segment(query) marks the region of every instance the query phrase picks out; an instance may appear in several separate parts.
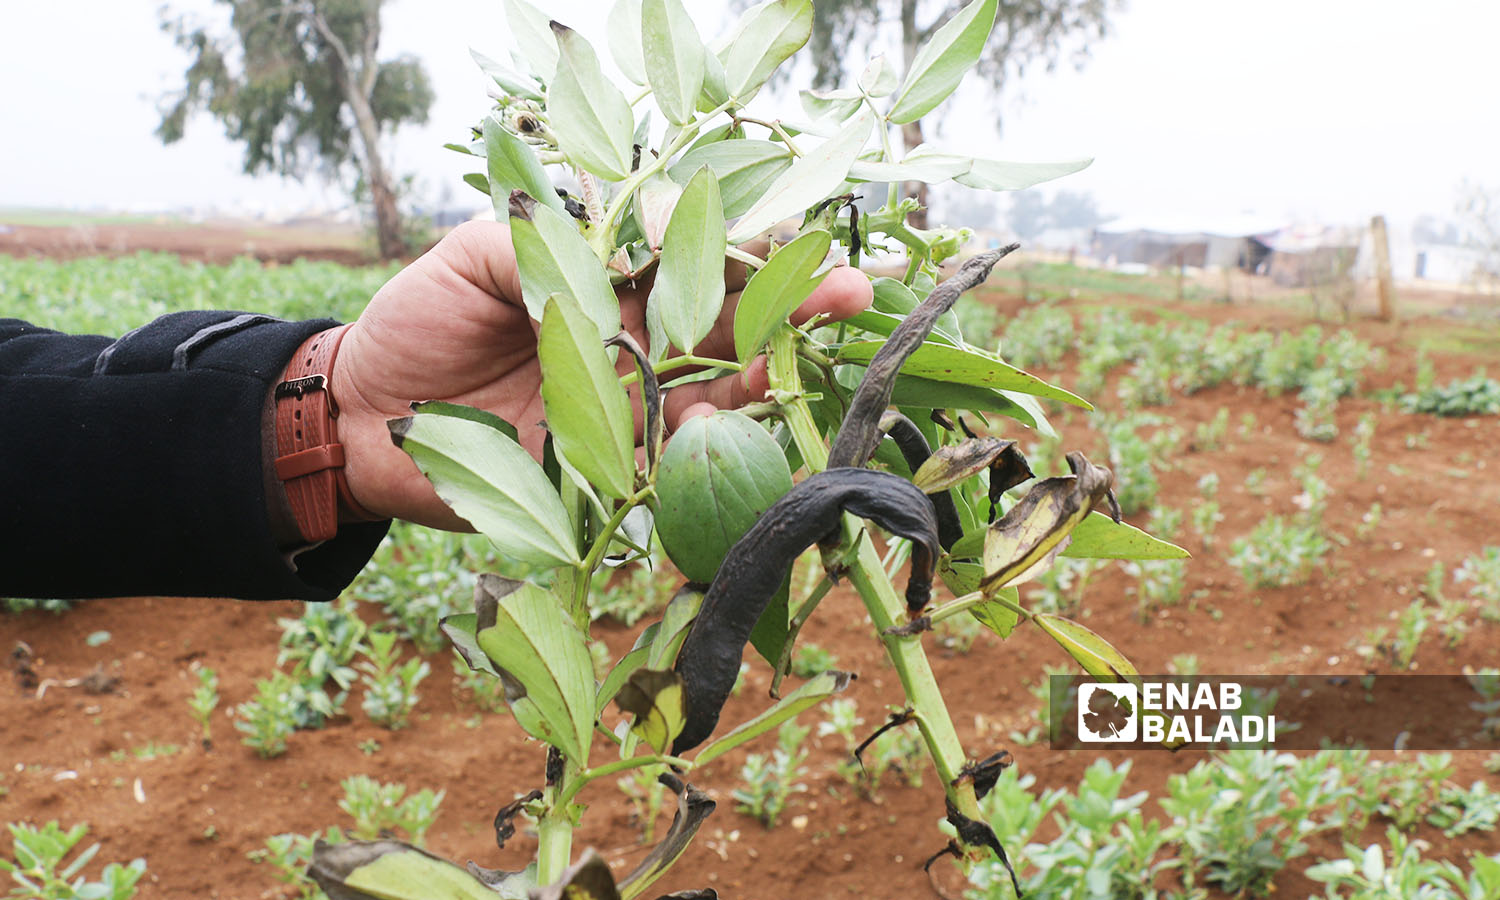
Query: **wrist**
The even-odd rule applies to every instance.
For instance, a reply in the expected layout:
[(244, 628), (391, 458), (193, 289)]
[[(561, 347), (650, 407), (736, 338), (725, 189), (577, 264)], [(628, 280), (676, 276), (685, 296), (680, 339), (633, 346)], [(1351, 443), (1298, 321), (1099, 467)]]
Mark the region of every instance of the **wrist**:
[(270, 397), (275, 446), (272, 474), (277, 488), (269, 491), (272, 526), (278, 537), (293, 537), (293, 543), (314, 544), (334, 538), (340, 522), (377, 520), (355, 500), (345, 475), (346, 453), (339, 432), (339, 408), (332, 384), (339, 347), (350, 326), (343, 325), (310, 336), (293, 355)]

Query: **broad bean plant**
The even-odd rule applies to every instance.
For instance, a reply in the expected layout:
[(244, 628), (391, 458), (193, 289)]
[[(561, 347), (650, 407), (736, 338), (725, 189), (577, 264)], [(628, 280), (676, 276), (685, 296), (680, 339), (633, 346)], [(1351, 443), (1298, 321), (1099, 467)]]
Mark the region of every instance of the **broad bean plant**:
[[(930, 37), (904, 73), (877, 56), (848, 89), (801, 93), (801, 117), (758, 118), (753, 104), (773, 73), (809, 39), (811, 0), (770, 0), (745, 11), (731, 31), (706, 44), (680, 0), (618, 0), (608, 18), (609, 52), (629, 85), (605, 76), (597, 47), (522, 0), (504, 2), (516, 48), (510, 65), (476, 54), (496, 101), (468, 142), (450, 145), (484, 166), (466, 180), (488, 194), (511, 231), (526, 308), (536, 321), (547, 439), (539, 461), (518, 444), (515, 425), (476, 409), (422, 402), (390, 429), (451, 508), (491, 540), (512, 569), (479, 575), (473, 612), (444, 618), (443, 629), (472, 668), (500, 680), (516, 723), (545, 746), (534, 785), (506, 785), (495, 827), (502, 846), (523, 814), (535, 822), (539, 855), (519, 873), (461, 866), (392, 840), (318, 846), (310, 872), (333, 897), (451, 897), (640, 898), (685, 850), (716, 803), (691, 783), (696, 770), (847, 688), (853, 674), (829, 670), (782, 691), (798, 631), (839, 578), (856, 590), (901, 682), (910, 709), (887, 725), (918, 728), (941, 788), (948, 835), (931, 837), (964, 867), (1005, 856), (1004, 839), (984, 823), (978, 804), (1010, 757), (1002, 752), (969, 752), (961, 743), (924, 651), (926, 633), (945, 618), (970, 615), (1003, 639), (1024, 621), (1042, 629), (1095, 678), (1116, 680), (1136, 673), (1124, 656), (1079, 623), (1022, 607), (1015, 585), (1046, 571), (1055, 558), (1177, 558), (1185, 552), (1120, 522), (1111, 473), (1073, 451), (1068, 475), (1035, 479), (1012, 437), (1027, 429), (1052, 434), (1043, 403), (1090, 404), (965, 341), (953, 305), (1015, 246), (973, 254), (944, 280), (939, 265), (962, 256), (967, 230), (910, 226), (916, 202), (899, 196), (901, 182), (953, 182), (976, 189), (1017, 190), (1082, 168), (1088, 161), (1042, 164), (995, 161), (928, 146), (898, 149), (899, 128), (941, 105), (978, 59), (996, 18), (997, 0), (973, 0)], [(596, 852), (572, 847), (585, 792), (633, 770), (655, 775), (676, 794), (676, 817), (655, 850), (619, 880)], [(658, 544), (688, 581), (599, 680), (589, 648), (591, 589), (600, 567), (648, 557)], [(772, 390), (747, 406), (689, 420), (665, 443), (661, 399), (681, 383), (744, 370), (764, 354)], [(900, 277), (872, 277), (873, 307), (837, 324), (788, 321), (837, 261), (892, 263)], [(743, 723), (719, 722), (748, 643), (773, 671), (775, 702)], [(745, 279), (733, 315), (733, 356), (695, 355), (720, 315), (736, 271)], [(646, 342), (622, 330), (617, 286), (648, 287)], [(816, 546), (823, 580), (793, 607), (788, 579), (793, 562)], [(953, 598), (933, 603), (938, 582)], [(669, 896), (716, 897), (710, 889)]]

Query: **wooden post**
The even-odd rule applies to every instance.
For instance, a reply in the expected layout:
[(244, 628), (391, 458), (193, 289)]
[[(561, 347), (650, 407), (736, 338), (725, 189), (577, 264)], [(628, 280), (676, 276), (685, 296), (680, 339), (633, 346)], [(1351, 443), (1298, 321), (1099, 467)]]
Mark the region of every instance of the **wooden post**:
[(1395, 317), (1393, 285), (1386, 223), (1382, 215), (1377, 215), (1372, 218), (1370, 225), (1376, 272), (1379, 309), (1379, 318), (1384, 321), (1393, 321)]

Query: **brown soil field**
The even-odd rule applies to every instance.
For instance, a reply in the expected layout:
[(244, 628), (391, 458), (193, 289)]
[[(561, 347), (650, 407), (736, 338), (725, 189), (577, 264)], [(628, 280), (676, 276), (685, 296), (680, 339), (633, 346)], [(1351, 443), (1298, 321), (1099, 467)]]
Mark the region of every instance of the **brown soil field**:
[[(60, 616), (37, 612), (0, 618), (0, 648), (28, 644), (44, 694), (7, 677), (0, 692), (0, 819), (89, 823), (106, 859), (146, 858), (150, 867), (139, 896), (169, 898), (275, 898), (296, 896), (246, 856), (273, 834), (349, 824), (337, 805), (340, 779), (355, 773), (448, 792), (427, 846), (449, 859), (519, 869), (537, 847), (524, 828), (498, 852), (490, 823), (497, 807), (540, 781), (543, 752), (506, 715), (479, 715), (456, 693), (447, 654), (436, 656), (411, 728), (390, 732), (371, 724), (359, 710), (357, 688), (343, 716), (323, 730), (296, 733), (286, 756), (263, 761), (239, 742), (228, 715), (275, 666), (280, 618), (298, 615), (299, 604), (143, 598), (88, 602)], [(1356, 654), (1367, 633), (1409, 605), (1435, 559), (1450, 567), (1499, 539), (1500, 417), (1446, 419), (1389, 412), (1364, 395), (1339, 404), (1337, 441), (1313, 445), (1292, 428), (1296, 397), (1222, 385), (1153, 409), (1187, 434), (1227, 406), (1231, 430), (1220, 450), (1199, 452), (1186, 437), (1163, 481), (1160, 503), (1186, 511), (1196, 498), (1198, 477), (1217, 471), (1224, 516), (1215, 546), (1206, 552), (1185, 524), (1182, 543), (1196, 554), (1186, 567), (1185, 602), (1138, 620), (1128, 578), (1113, 568), (1091, 581), (1080, 616), (1147, 672), (1165, 672), (1174, 654), (1197, 654), (1208, 672), (1388, 673), (1388, 663)], [(720, 804), (675, 870), (657, 885), (662, 891), (710, 886), (732, 900), (772, 900), (789, 896), (894, 898), (932, 895), (921, 863), (941, 846), (942, 791), (929, 771), (922, 787), (883, 786), (877, 800), (864, 799), (829, 770), (843, 746), (834, 738), (815, 739), (806, 785), (773, 831), (735, 810), (730, 795), (746, 751), (732, 753), (693, 776)], [(1024, 685), (1067, 659), (1047, 637), (1025, 626), (1004, 643), (984, 633), (967, 656), (931, 651), (937, 676), (970, 755), (981, 757), (1007, 744), (1005, 734), (1029, 726), (1037, 703)], [(1337, 539), (1329, 566), (1300, 587), (1251, 590), (1227, 561), (1228, 545), (1270, 511), (1293, 512), (1291, 468), (1313, 451), (1325, 457), (1320, 472), (1332, 487), (1325, 526)], [(899, 686), (853, 592), (841, 587), (828, 597), (804, 633), (860, 676), (850, 690), (867, 721), (900, 701)], [(1150, 816), (1168, 775), (1190, 769), (1204, 753), (1056, 751), (1037, 745), (1008, 747), (1041, 787), (1073, 787), (1096, 757), (1133, 761), (1125, 791), (1151, 790)], [(1387, 351), (1387, 365), (1367, 374), (1365, 391), (1413, 380), (1415, 342), (1436, 336), (1469, 339), (1468, 326), (1437, 315), (1388, 324), (1356, 320), (1352, 330)], [(624, 872), (647, 852), (620, 793), (602, 781), (582, 796), (591, 806), (574, 848), (597, 847)], [(1144, 313), (1239, 321), (1249, 327), (1284, 329), (1306, 324), (1306, 317), (1284, 306), (1179, 302), (1120, 295), (1108, 303)], [(1500, 625), (1474, 616), (1468, 636), (1452, 650), (1431, 632), (1415, 657), (1422, 674), (1500, 666)], [(187, 705), (197, 664), (218, 670), (222, 695), (211, 749), (200, 748)], [(1336, 837), (1327, 835), (1277, 879), (1277, 896), (1303, 897), (1320, 889), (1300, 872), (1319, 855), (1342, 855)], [(739, 721), (764, 707), (770, 673), (751, 652), (747, 689), (732, 701), (724, 721)], [(1378, 419), (1369, 477), (1356, 475), (1348, 437), (1366, 412)], [(1433, 355), (1440, 381), (1465, 375), (1497, 356), (1468, 350)], [(1081, 414), (1059, 420), (1066, 445), (1100, 458), (1103, 445)], [(1496, 847), (1493, 832), (1450, 841), (1424, 827), (1438, 857)], [(1500, 781), (1482, 768), (1489, 751), (1455, 752), (1456, 782)], [(120, 681), (108, 694), (65, 685), (97, 668)], [(607, 625), (596, 631), (618, 654), (637, 630)], [(183, 747), (173, 755), (143, 760), (130, 751), (152, 742)], [(1359, 537), (1360, 517), (1377, 501), (1385, 512), (1374, 531)], [(982, 297), (1011, 314), (1023, 301), (1001, 289)], [(1245, 477), (1256, 468), (1267, 472), (1263, 497), (1245, 491)], [(940, 879), (956, 897), (958, 875), (940, 864)], [(1073, 360), (1060, 371), (1037, 373), (1068, 386)], [(1234, 425), (1253, 412), (1258, 427), (1243, 436)], [(103, 629), (112, 636), (93, 648), (84, 638)], [(373, 738), (381, 749), (368, 756), (357, 745)], [(1361, 840), (1380, 840), (1378, 823)]]
[(373, 261), (373, 243), (358, 226), (273, 226), (234, 222), (177, 223), (106, 222), (96, 223), (82, 218), (74, 225), (10, 225), (0, 231), (0, 254), (68, 259), (96, 255), (118, 256), (144, 251), (174, 253), (187, 260), (224, 264), (239, 256), (250, 256), (262, 262), (288, 263), (299, 258), (333, 261), (347, 265), (361, 265)]

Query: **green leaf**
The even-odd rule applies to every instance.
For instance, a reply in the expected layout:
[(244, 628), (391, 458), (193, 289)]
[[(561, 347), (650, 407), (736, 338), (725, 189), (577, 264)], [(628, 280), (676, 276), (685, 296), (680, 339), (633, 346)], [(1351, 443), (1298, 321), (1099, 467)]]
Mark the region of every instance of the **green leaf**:
[(679, 589), (668, 603), (651, 643), (646, 665), (651, 668), (662, 669), (671, 667), (675, 663), (677, 655), (701, 606), (704, 596), (700, 586), (689, 584)]
[(849, 177), (851, 181), (868, 182), (918, 181), (928, 183), (941, 183), (968, 174), (974, 160), (951, 154), (923, 154), (920, 147), (910, 153), (900, 162), (858, 161), (850, 169)]
[(839, 131), (835, 136), (797, 160), (770, 185), (762, 196), (743, 216), (729, 234), (729, 242), (737, 244), (756, 238), (780, 221), (803, 211), (829, 196), (842, 185), (870, 134), (874, 119), (865, 111), (860, 113)]
[(994, 412), (1009, 416), (1030, 427), (1039, 427), (1035, 418), (1012, 398), (988, 388), (921, 378), (917, 376), (901, 374), (897, 377), (892, 396), (892, 404), (904, 408), (933, 409), (963, 409), (978, 412)]
[(661, 329), (672, 344), (690, 354), (715, 326), (724, 301), (724, 257), (726, 246), (725, 225), (718, 184), (711, 169), (704, 166), (687, 184), (678, 200), (665, 233), (659, 265), (649, 301), (652, 313), (659, 318)]
[(538, 338), (538, 354), (542, 375), (541, 394), (548, 425), (561, 455), (600, 490), (622, 500), (632, 495), (635, 471), (633, 411), (627, 394), (609, 360), (606, 349), (598, 339), (595, 325), (569, 295), (558, 293), (547, 301)]
[(520, 189), (537, 201), (565, 215), (565, 207), (531, 147), (510, 132), (492, 115), (484, 119), (483, 128), (487, 167), (488, 187), (497, 219), (502, 219), (509, 215), (509, 199), (513, 190)]
[[(512, 591), (492, 599), (494, 625), (478, 629), (475, 640), (507, 680), (507, 697), (518, 722), (527, 732), (553, 746), (578, 765), (586, 766), (593, 728), (595, 688), (591, 658), (585, 638), (565, 612), (558, 597), (534, 584), (522, 583)], [(490, 575), (482, 575), (481, 590), (502, 580)], [(482, 607), (478, 617), (483, 624), (486, 614)]]
[(888, 117), (893, 123), (904, 124), (917, 120), (937, 106), (953, 92), (966, 72), (978, 61), (995, 20), (999, 0), (973, 0), (940, 28), (918, 49)]
[(805, 233), (777, 250), (764, 266), (750, 277), (736, 307), (734, 319), (735, 356), (743, 363), (751, 360), (770, 337), (818, 286), (827, 274), (816, 274), (827, 256), (832, 240), (830, 233), (822, 230), (814, 230)]
[(468, 173), (463, 176), (463, 182), (490, 197), (490, 186), (487, 176), (481, 173)]
[[(903, 366), (900, 372), (936, 380), (1019, 392), (1071, 404), (1090, 411), (1093, 407), (1089, 403), (1064, 389), (1051, 385), (1028, 373), (976, 351), (924, 341)], [(836, 362), (867, 365), (884, 341), (868, 341), (844, 345), (839, 351)]]
[(1080, 159), (1049, 163), (1008, 162), (982, 159), (974, 159), (967, 173), (955, 177), (955, 181), (968, 187), (1000, 191), (1022, 190), (1084, 169), (1092, 163), (1092, 158)]
[[(872, 308), (878, 311), (902, 317), (909, 315), (921, 301), (913, 291), (898, 279), (887, 277), (879, 277), (872, 280)], [(951, 308), (936, 319), (933, 335), (940, 342), (958, 345), (962, 344), (961, 328), (956, 312)]]
[(780, 446), (761, 425), (737, 412), (721, 411), (710, 416), (693, 418), (684, 423), (672, 437), (661, 459), (657, 485), (656, 528), (668, 556), (691, 581), (705, 584), (711, 582), (729, 549), (771, 505), (792, 487), (791, 474)]
[(559, 497), (539, 465), (516, 442), (497, 428), (469, 419), (426, 412), (390, 422), (394, 442), (411, 456), (445, 503), (494, 544), (507, 557), (532, 566), (574, 565), (580, 562), (574, 542), (573, 527)]
[(725, 91), (742, 105), (748, 102), (777, 68), (806, 43), (811, 34), (814, 13), (812, 0), (767, 0), (745, 11), (734, 30), (723, 40), (716, 43), (718, 58), (723, 64)]
[(829, 119), (840, 122), (846, 119), (859, 109), (863, 102), (863, 94), (857, 89), (835, 89), (833, 90), (800, 90), (798, 96), (803, 110), (810, 119), (816, 120)]
[(952, 556), (945, 556), (940, 559), (938, 566), (938, 573), (944, 584), (953, 595), (960, 597), (977, 591), (983, 576), (983, 567), (977, 563), (955, 561)]
[(1075, 558), (1169, 560), (1190, 558), (1191, 554), (1181, 547), (1154, 537), (1126, 522), (1115, 523), (1109, 516), (1097, 511), (1078, 524), (1072, 532), (1072, 543), (1059, 555)]
[(440, 620), (440, 628), (450, 640), (456, 650), (472, 670), (486, 673), (498, 677), (499, 673), (479, 646), (475, 636), (477, 629), (477, 616), (473, 613), (447, 615)]
[(669, 175), (680, 184), (685, 184), (703, 165), (711, 168), (718, 181), (725, 218), (743, 215), (792, 163), (792, 155), (783, 145), (767, 141), (738, 139), (698, 145), (690, 150), (668, 169)]
[(559, 52), (556, 76), (549, 88), (549, 114), (551, 127), (565, 156), (589, 172), (612, 181), (622, 180), (630, 173), (633, 147), (634, 119), (629, 104), (621, 92), (602, 74), (597, 56), (587, 41), (571, 29), (554, 22), (552, 26)]
[(490, 57), (471, 48), (470, 53), (471, 57), (484, 73), (492, 78), (501, 89), (513, 96), (541, 103), (545, 99), (534, 79), (517, 73)]
[(610, 702), (632, 673), (646, 665), (654, 640), (660, 629), (660, 623), (650, 623), (638, 636), (630, 651), (615, 664), (600, 685), (596, 695), (596, 719), (600, 717)]
[[(1014, 609), (998, 602), (984, 601), (970, 608), (968, 612), (986, 628), (1003, 639), (1008, 638), (1018, 623), (1019, 615)], [(1013, 603), (1019, 603), (1019, 592), (1017, 587), (1007, 587), (998, 592), (997, 596), (1006, 598)]]
[(852, 679), (850, 673), (834, 670), (827, 670), (804, 683), (769, 709), (705, 746), (694, 758), (694, 767), (699, 768), (722, 754), (778, 727), (783, 723), (825, 699), (846, 689)]
[(617, 0), (606, 19), (607, 39), (611, 55), (620, 71), (631, 81), (638, 85), (646, 84), (646, 71), (642, 47), (642, 0)]
[(1038, 614), (1032, 620), (1069, 653), (1087, 673), (1099, 681), (1115, 682), (1138, 674), (1136, 668), (1108, 642), (1081, 624), (1054, 614)]
[(870, 59), (858, 80), (860, 90), (871, 97), (877, 99), (888, 95), (898, 87), (898, 76), (894, 67), (886, 58), (884, 54), (880, 54)]
[(589, 319), (594, 321), (599, 341), (607, 340), (620, 330), (619, 303), (606, 273), (571, 219), (546, 206), (538, 206), (532, 209), (530, 221), (516, 214), (510, 217), (511, 237), (515, 251), (525, 305), (531, 318), (541, 321), (548, 298), (555, 294), (563, 294), (573, 299)]
[(641, 10), (641, 38), (645, 70), (658, 106), (669, 121), (678, 125), (685, 125), (693, 121), (704, 79), (706, 50), (693, 22), (681, 0), (643, 0)]
[(514, 45), (519, 49), (521, 55), (532, 68), (532, 73), (545, 84), (551, 84), (558, 62), (557, 43), (549, 26), (549, 17), (525, 0), (504, 0), (505, 14)]
[(490, 887), (469, 872), (422, 849), (394, 840), (354, 841), (332, 844), (321, 841), (316, 842), (309, 874), (328, 895), (347, 900), (366, 898), (373, 900), (429, 900), (440, 897), (444, 900), (498, 900), (503, 896), (525, 896), (524, 886), (519, 895), (511, 891), (500, 893), (501, 887)]
[(673, 670), (639, 669), (630, 675), (615, 697), (615, 701), (622, 710), (635, 717), (629, 729), (658, 754), (667, 753), (673, 741), (685, 726), (683, 687), (681, 676)]
[(704, 56), (705, 68), (703, 86), (699, 96), (697, 108), (699, 112), (709, 113), (728, 102), (729, 97), (724, 69), (720, 58), (712, 52), (708, 52)]

